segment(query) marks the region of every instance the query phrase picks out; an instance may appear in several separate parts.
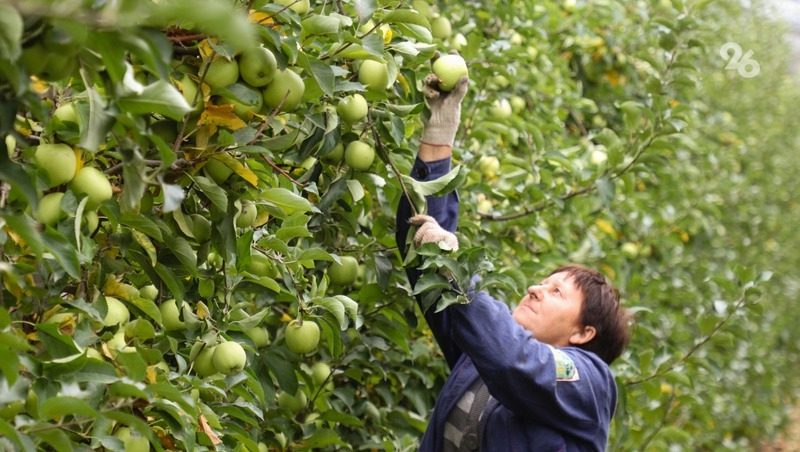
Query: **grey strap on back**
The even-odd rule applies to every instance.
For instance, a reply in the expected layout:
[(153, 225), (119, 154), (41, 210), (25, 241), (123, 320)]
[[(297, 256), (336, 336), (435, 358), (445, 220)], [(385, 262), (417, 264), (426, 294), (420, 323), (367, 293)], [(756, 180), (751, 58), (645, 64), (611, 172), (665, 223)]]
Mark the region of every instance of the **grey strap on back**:
[(481, 382), (475, 393), (475, 397), (468, 416), (467, 427), (462, 438), (460, 445), (459, 450), (464, 452), (475, 451), (479, 450), (481, 442), (480, 419), (482, 413), (487, 404), (490, 397), (487, 385)]

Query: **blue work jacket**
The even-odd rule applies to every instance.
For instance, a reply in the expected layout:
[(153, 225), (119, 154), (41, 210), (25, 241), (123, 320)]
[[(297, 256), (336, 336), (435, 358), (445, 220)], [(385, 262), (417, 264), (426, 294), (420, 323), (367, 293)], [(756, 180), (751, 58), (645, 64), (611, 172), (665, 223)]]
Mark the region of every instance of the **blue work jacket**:
[[(420, 446), (420, 452), (438, 452), (444, 448), (444, 427), (451, 410), (479, 376), (487, 386), (492, 397), (484, 410), (480, 425), (481, 435), (481, 451), (509, 452), (514, 451), (602, 451), (606, 448), (610, 423), (616, 403), (617, 390), (613, 375), (607, 364), (595, 354), (575, 347), (556, 348), (541, 342), (514, 320), (508, 306), (482, 291), (473, 291), (469, 293), (470, 303), (451, 305), (437, 313), (432, 307), (424, 315), (452, 371), (440, 392)], [(428, 197), (428, 211), (446, 230), (455, 231), (458, 217), (458, 194), (453, 192), (444, 197)], [(419, 180), (434, 180), (450, 170), (450, 158), (433, 162), (415, 161), (411, 176)], [(396, 238), (404, 255), (411, 211), (408, 201), (403, 198), (398, 209)], [(408, 269), (408, 275), (413, 286), (420, 274), (416, 269)]]

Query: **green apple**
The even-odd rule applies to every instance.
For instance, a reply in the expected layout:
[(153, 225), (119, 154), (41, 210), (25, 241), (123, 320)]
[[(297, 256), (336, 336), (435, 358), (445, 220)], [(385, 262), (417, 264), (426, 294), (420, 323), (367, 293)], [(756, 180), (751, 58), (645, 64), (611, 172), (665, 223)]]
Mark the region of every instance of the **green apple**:
[(431, 32), (433, 37), (437, 39), (446, 39), (451, 36), (452, 32), (452, 27), (450, 22), (447, 18), (443, 16), (439, 16), (434, 19), (431, 23)]
[(507, 99), (504, 98), (500, 99), (496, 99), (492, 104), (489, 109), (491, 116), (496, 119), (504, 119), (508, 118), (512, 116), (513, 112), (511, 105)]
[(71, 181), (71, 189), (78, 195), (86, 195), (89, 200), (87, 204), (90, 208), (96, 207), (105, 200), (111, 199), (113, 193), (111, 184), (105, 175), (100, 171), (93, 167), (82, 167)]
[(267, 86), (263, 92), (264, 103), (271, 108), (276, 108), (280, 105), (282, 111), (291, 111), (297, 108), (301, 102), (305, 89), (305, 85), (302, 78), (295, 72), (287, 68), (276, 72), (273, 79)]
[(242, 79), (248, 84), (254, 87), (261, 87), (270, 83), (274, 77), (277, 70), (277, 61), (274, 55), (269, 49), (260, 46), (251, 49), (245, 50), (239, 58), (239, 72)]
[(333, 262), (328, 270), (328, 275), (331, 281), (335, 284), (345, 286), (353, 284), (357, 278), (358, 268), (358, 262), (356, 258), (352, 256), (341, 256), (340, 259), (341, 263)]
[(639, 256), (641, 250), (641, 246), (637, 243), (633, 242), (626, 242), (621, 245), (621, 250), (624, 255), (629, 258), (635, 258)]
[(369, 90), (378, 92), (386, 89), (388, 84), (389, 79), (388, 66), (384, 63), (373, 60), (364, 60), (359, 67), (358, 76), (358, 81)]
[(447, 54), (440, 57), (433, 62), (432, 69), (433, 73), (439, 78), (439, 88), (443, 91), (451, 91), (462, 77), (468, 76), (468, 69), (465, 61), (460, 55), (454, 54)]
[(607, 161), (608, 157), (607, 152), (604, 147), (598, 146), (591, 151), (590, 158), (591, 163), (598, 166), (603, 165)]
[(315, 385), (319, 386), (327, 381), (331, 373), (331, 368), (327, 363), (323, 362), (317, 362), (311, 366), (311, 372), (312, 380)]
[(86, 225), (86, 229), (90, 234), (95, 232), (97, 230), (99, 223), (99, 217), (97, 212), (93, 210), (89, 210), (84, 212), (83, 220), (85, 225)]
[(257, 207), (252, 201), (244, 200), (241, 204), (241, 210), (236, 220), (236, 226), (240, 228), (247, 228), (252, 227), (256, 220), (257, 216)]
[(244, 84), (236, 83), (227, 87), (222, 97), (224, 103), (233, 105), (235, 114), (244, 120), (248, 120), (252, 118), (254, 114), (258, 113), (261, 109), (263, 105), (263, 97), (261, 92)]
[(123, 302), (113, 297), (107, 296), (105, 298), (107, 307), (107, 311), (103, 321), (104, 326), (108, 327), (123, 324), (128, 322), (130, 318), (130, 312)]
[(316, 322), (309, 320), (302, 320), (295, 319), (286, 326), (285, 333), (286, 346), (291, 351), (298, 354), (307, 354), (316, 351), (320, 338), (320, 329)]
[(302, 389), (298, 388), (297, 393), (293, 395), (287, 392), (283, 391), (278, 395), (278, 405), (281, 409), (289, 412), (295, 414), (304, 409), (307, 403), (307, 398)]
[(45, 225), (53, 225), (66, 216), (65, 212), (61, 209), (60, 204), (64, 194), (63, 192), (54, 192), (43, 196), (39, 201), (36, 216), (37, 221)]
[(124, 452), (149, 452), (150, 448), (150, 445), (147, 437), (135, 434), (127, 427), (122, 427), (117, 429), (115, 435), (119, 440), (123, 442), (124, 448)]
[(193, 368), (197, 375), (204, 377), (208, 377), (217, 373), (218, 373), (213, 363), (213, 357), (216, 347), (217, 346), (206, 346), (196, 357), (194, 361)]
[(239, 70), (238, 63), (234, 60), (230, 60), (223, 57), (217, 57), (210, 64), (205, 75), (204, 82), (213, 88), (222, 88), (230, 85), (236, 82), (239, 77)]
[(465, 36), (461, 33), (456, 33), (451, 39), (451, 47), (456, 50), (460, 50), (466, 46), (468, 42)]
[(263, 327), (252, 327), (243, 331), (252, 341), (257, 348), (261, 348), (267, 346), (270, 342), (269, 338), (269, 334), (267, 329)]
[(368, 105), (366, 99), (360, 94), (357, 93), (341, 99), (337, 107), (337, 113), (343, 120), (349, 123), (354, 123), (359, 121), (368, 115)]
[(220, 160), (213, 158), (209, 158), (203, 167), (205, 174), (218, 184), (223, 184), (233, 173), (233, 169), (232, 169)]
[(159, 307), (162, 318), (162, 325), (166, 331), (179, 331), (187, 329), (187, 325), (181, 318), (181, 311), (179, 308), (175, 299), (170, 299), (163, 302)]
[(202, 96), (197, 97), (198, 89), (197, 83), (196, 83), (189, 74), (184, 74), (178, 82), (178, 85), (184, 99), (192, 108), (196, 108), (198, 105), (202, 105), (203, 101)]
[(74, 102), (65, 102), (58, 106), (53, 113), (53, 119), (60, 123), (65, 124), (72, 124), (77, 125), (79, 121), (77, 112), (75, 106)]
[(338, 163), (342, 161), (344, 154), (344, 147), (343, 143), (339, 142), (336, 146), (327, 153), (321, 156), (322, 160), (328, 163)]
[(247, 357), (244, 349), (239, 343), (232, 341), (224, 342), (216, 346), (212, 358), (213, 365), (217, 372), (228, 375), (243, 370), (247, 363)]
[(273, 264), (270, 258), (262, 253), (257, 251), (252, 251), (250, 261), (246, 265), (245, 270), (250, 273), (257, 276), (272, 276)]
[(510, 98), (510, 102), (512, 109), (513, 113), (518, 113), (524, 110), (527, 106), (525, 99), (517, 95), (515, 95)]
[(493, 156), (482, 156), (479, 161), (479, 168), (484, 178), (488, 179), (492, 179), (496, 177), (498, 172), (500, 168), (500, 163), (497, 157)]
[(34, 154), (34, 160), (36, 164), (46, 175), (51, 187), (64, 184), (76, 177), (77, 159), (76, 154), (70, 146), (63, 144), (41, 144), (36, 147)]
[(9, 157), (11, 157), (13, 154), (16, 147), (16, 139), (13, 134), (9, 134), (5, 136), (5, 143)]
[(365, 171), (370, 168), (375, 158), (375, 151), (372, 146), (362, 141), (357, 140), (349, 143), (346, 148), (344, 154), (345, 161), (347, 165), (357, 171)]
[(199, 214), (190, 214), (189, 218), (191, 225), (192, 234), (198, 242), (204, 242), (210, 239), (212, 230), (212, 225), (211, 220), (204, 216)]
[(275, 0), (275, 2), (281, 5), (285, 6), (289, 6), (289, 9), (300, 15), (306, 14), (310, 9), (310, 0)]
[(140, 290), (140, 296), (151, 301), (155, 301), (157, 297), (159, 292), (155, 285), (152, 284), (144, 286)]

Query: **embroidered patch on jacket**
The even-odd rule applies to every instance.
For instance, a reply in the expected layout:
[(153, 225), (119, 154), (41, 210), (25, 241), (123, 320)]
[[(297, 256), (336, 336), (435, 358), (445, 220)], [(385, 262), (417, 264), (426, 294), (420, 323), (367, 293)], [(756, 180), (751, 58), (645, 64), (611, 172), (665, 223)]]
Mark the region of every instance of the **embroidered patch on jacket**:
[(558, 349), (551, 347), (554, 358), (556, 370), (556, 381), (576, 381), (580, 378), (576, 367), (574, 361), (570, 358), (568, 354)]

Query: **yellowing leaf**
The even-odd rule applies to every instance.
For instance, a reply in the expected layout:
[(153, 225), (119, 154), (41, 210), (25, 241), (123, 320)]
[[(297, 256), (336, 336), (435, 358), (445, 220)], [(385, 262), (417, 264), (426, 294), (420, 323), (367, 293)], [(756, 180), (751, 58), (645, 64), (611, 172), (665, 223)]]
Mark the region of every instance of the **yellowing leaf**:
[(206, 305), (202, 301), (197, 303), (195, 315), (199, 318), (198, 319), (202, 320), (208, 318), (210, 315), (210, 311)]
[(215, 154), (212, 158), (218, 160), (234, 171), (238, 175), (253, 186), (256, 187), (258, 182), (258, 176), (251, 170), (234, 157), (227, 153)]
[(604, 219), (599, 218), (595, 221), (595, 225), (603, 232), (611, 236), (616, 237), (617, 233), (612, 224)]
[(200, 414), (199, 420), (202, 431), (206, 434), (213, 445), (217, 445), (221, 443), (221, 440), (210, 426), (207, 421), (204, 415)]
[(263, 25), (271, 25), (275, 23), (271, 15), (260, 11), (251, 10), (248, 16), (250, 22)]
[(206, 59), (211, 56), (215, 53), (208, 39), (203, 39), (198, 45), (198, 50), (202, 58)]
[(614, 87), (625, 85), (626, 81), (626, 78), (620, 74), (615, 70), (611, 70), (605, 74), (605, 77), (611, 86)]
[(234, 105), (230, 104), (218, 105), (209, 104), (207, 105), (198, 121), (198, 125), (221, 126), (233, 130), (237, 130), (246, 127), (246, 123), (233, 112)]
[(156, 370), (157, 366), (155, 365), (151, 365), (147, 367), (146, 372), (146, 377), (148, 382), (154, 385), (157, 381), (157, 372)]
[(156, 250), (154, 246), (148, 237), (143, 233), (137, 230), (132, 230), (132, 235), (134, 239), (146, 252), (151, 261), (151, 265), (155, 266), (157, 262), (157, 257)]

